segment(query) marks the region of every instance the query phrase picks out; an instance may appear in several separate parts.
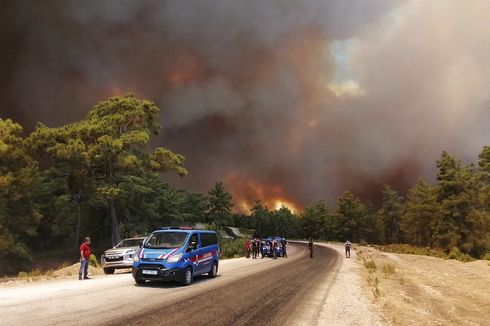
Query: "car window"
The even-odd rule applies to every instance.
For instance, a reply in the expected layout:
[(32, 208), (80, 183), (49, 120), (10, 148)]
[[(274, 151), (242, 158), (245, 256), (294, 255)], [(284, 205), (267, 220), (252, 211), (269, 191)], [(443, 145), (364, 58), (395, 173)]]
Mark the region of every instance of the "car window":
[(185, 243), (188, 233), (180, 232), (159, 232), (151, 234), (151, 236), (145, 244), (144, 248), (165, 249), (170, 249), (182, 247)]
[(210, 245), (215, 245), (218, 243), (217, 240), (217, 235), (214, 233), (201, 233), (201, 242), (203, 247), (212, 246)]

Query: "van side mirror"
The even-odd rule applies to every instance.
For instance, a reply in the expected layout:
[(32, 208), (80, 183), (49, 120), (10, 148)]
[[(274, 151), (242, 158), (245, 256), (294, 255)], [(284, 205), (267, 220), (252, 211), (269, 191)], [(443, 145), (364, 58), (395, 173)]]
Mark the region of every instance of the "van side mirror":
[(143, 241), (139, 241), (138, 244), (139, 247), (141, 248), (143, 245)]

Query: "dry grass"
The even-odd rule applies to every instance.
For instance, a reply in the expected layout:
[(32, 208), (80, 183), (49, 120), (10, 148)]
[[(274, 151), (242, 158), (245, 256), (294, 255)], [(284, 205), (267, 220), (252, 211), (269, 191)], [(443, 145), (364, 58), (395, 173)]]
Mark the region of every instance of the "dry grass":
[[(411, 254), (398, 254), (384, 253), (372, 248), (363, 247), (358, 259), (360, 266), (366, 266), (361, 270), (366, 280), (366, 291), (372, 294), (372, 302), (382, 310), (388, 325), (488, 325), (488, 306), (490, 306), (490, 267), (487, 261), (483, 260), (463, 263), (457, 260), (437, 258)], [(378, 268), (367, 268), (373, 266), (371, 260)]]

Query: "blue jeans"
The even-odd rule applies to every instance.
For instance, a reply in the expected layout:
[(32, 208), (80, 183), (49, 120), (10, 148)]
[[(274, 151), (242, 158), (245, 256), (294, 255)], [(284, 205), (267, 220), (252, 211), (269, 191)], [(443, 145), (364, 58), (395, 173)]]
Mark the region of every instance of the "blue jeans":
[(85, 277), (84, 278), (88, 277), (88, 270), (89, 260), (87, 259), (81, 259), (80, 261), (79, 278)]

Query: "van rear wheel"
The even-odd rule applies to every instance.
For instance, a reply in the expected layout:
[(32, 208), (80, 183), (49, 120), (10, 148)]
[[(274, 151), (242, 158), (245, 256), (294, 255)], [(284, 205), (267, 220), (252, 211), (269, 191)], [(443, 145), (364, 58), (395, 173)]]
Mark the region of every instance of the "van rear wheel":
[(187, 286), (191, 285), (193, 280), (192, 269), (189, 267), (187, 267), (184, 272), (184, 277), (182, 283), (182, 285)]
[(216, 262), (214, 262), (212, 267), (209, 273), (208, 272), (208, 277), (211, 278), (215, 278), (217, 275), (218, 270), (218, 266)]

